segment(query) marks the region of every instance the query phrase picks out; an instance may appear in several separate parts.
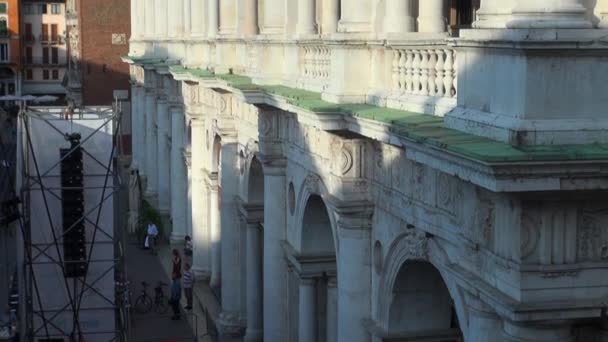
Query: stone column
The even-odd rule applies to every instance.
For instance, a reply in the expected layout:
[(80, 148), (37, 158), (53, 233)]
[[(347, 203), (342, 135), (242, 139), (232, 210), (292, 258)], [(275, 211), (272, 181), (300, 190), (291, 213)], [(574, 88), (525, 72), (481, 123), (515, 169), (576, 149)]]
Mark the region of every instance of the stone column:
[(219, 207), (219, 193), (218, 178), (214, 178), (210, 180), (211, 184), (209, 186), (209, 207), (208, 212), (210, 232), (210, 240), (211, 270), (210, 287), (215, 288), (221, 288), (221, 227)]
[(326, 329), (326, 342), (338, 342), (337, 326), (338, 328), (338, 298), (337, 281), (335, 277), (329, 277), (327, 285), (327, 306)]
[(169, 108), (166, 99), (160, 97), (157, 102), (157, 153), (158, 157), (157, 161), (158, 179), (158, 184), (157, 189), (159, 194), (158, 199), (158, 208), (161, 214), (166, 218), (170, 213), (171, 198), (170, 181), (170, 148), (168, 144), (168, 138), (171, 132), (171, 120), (169, 116)]
[(386, 3), (384, 26), (385, 33), (395, 33), (414, 32), (416, 24), (413, 11), (412, 0), (387, 0)]
[(243, 27), (240, 33), (246, 36), (253, 36), (257, 35), (259, 31), (258, 22), (258, 0), (246, 0), (242, 4), (244, 5), (239, 7), (239, 11), (242, 8), (244, 11), (244, 18)]
[(186, 205), (186, 225), (187, 229), (186, 230), (188, 235), (193, 236), (192, 215), (192, 179), (191, 158), (191, 154), (189, 146), (185, 148), (183, 156), (184, 160), (184, 164), (187, 174), (187, 182)]
[(262, 33), (271, 35), (284, 33), (285, 18), (286, 14), (284, 0), (264, 0), (264, 20), (262, 29)]
[(297, 35), (313, 35), (317, 33), (316, 28), (316, 11), (315, 0), (298, 0), (298, 12)]
[[(347, 33), (369, 32), (371, 28), (371, 1), (357, 0), (341, 0), (341, 16), (339, 24), (339, 31)], [(428, 1), (436, 1), (434, 0), (425, 0)]]
[(184, 37), (188, 37), (190, 36), (191, 28), (191, 18), (192, 14), (191, 7), (191, 1), (193, 0), (182, 0), (183, 12), (182, 14), (183, 18), (183, 31)]
[(246, 271), (247, 287), (246, 292), (247, 300), (247, 326), (245, 340), (247, 342), (261, 342), (263, 337), (262, 328), (263, 330), (263, 309), (262, 302), (263, 294), (262, 271), (262, 234), (260, 222), (247, 222), (247, 262)]
[(139, 130), (140, 134), (136, 143), (136, 147), (138, 150), (138, 155), (140, 156), (139, 165), (140, 176), (143, 178), (147, 178), (147, 154), (146, 143), (147, 129), (146, 106), (146, 89), (142, 85), (138, 85), (138, 94), (137, 98), (138, 106), (137, 104), (138, 110), (137, 112), (139, 117), (137, 121), (139, 124)]
[(322, 8), (322, 17), (321, 34), (332, 34), (337, 32), (339, 17), (339, 11), (340, 5), (339, 0), (321, 0)]
[(135, 0), (137, 4), (137, 10), (136, 14), (138, 18), (136, 22), (137, 28), (137, 38), (141, 39), (144, 36), (146, 28), (145, 27), (146, 18), (145, 0)]
[(208, 276), (210, 271), (209, 258), (209, 251), (210, 245), (208, 219), (206, 211), (208, 191), (205, 182), (204, 164), (205, 154), (205, 128), (203, 120), (197, 117), (192, 120), (191, 126), (192, 130), (191, 157), (191, 191), (192, 221), (192, 235), (194, 248), (193, 259), (194, 268), (196, 273), (204, 277)]
[(506, 22), (510, 19), (511, 9), (513, 6), (513, 0), (481, 0), (480, 8), (477, 12), (477, 19), (473, 24), (473, 28), (506, 28)]
[(597, 6), (598, 10), (598, 13), (600, 21), (598, 24), (598, 27), (604, 29), (608, 28), (608, 0), (598, 0)]
[(220, 34), (225, 35), (230, 35), (236, 33), (236, 25), (238, 20), (236, 8), (237, 4), (237, 0), (223, 0), (219, 2), (220, 30)]
[(154, 203), (157, 192), (158, 177), (157, 166), (157, 148), (156, 109), (156, 93), (154, 89), (146, 89), (146, 117), (147, 121), (146, 124), (147, 128), (146, 141), (147, 154), (146, 161), (146, 166), (148, 178), (146, 192), (146, 196), (151, 198)]
[(512, 11), (512, 19), (507, 24), (507, 28), (563, 28), (580, 29), (591, 28), (592, 24), (586, 16), (586, 9), (580, 0), (518, 0), (516, 5)]
[(264, 315), (264, 342), (288, 341), (286, 331), (288, 314), (287, 309), (287, 267), (282, 247), (282, 243), (286, 238), (286, 185), (284, 161), (277, 159), (271, 160), (265, 159), (264, 165), (264, 251), (263, 281), (264, 285), (263, 305)]
[[(204, 0), (190, 0), (190, 16), (191, 14), (190, 23), (190, 35), (194, 37), (203, 37), (205, 33), (205, 18), (206, 14), (205, 4)], [(218, 0), (209, 0), (210, 3), (215, 2), (217, 3)], [(212, 16), (210, 11), (209, 15)]]
[(419, 32), (428, 33), (441, 33), (446, 32), (447, 24), (444, 14), (445, 13), (444, 0), (425, 0), (419, 2), (419, 16), (418, 18)]
[(168, 4), (166, 0), (156, 0), (156, 5), (155, 9), (157, 14), (159, 14), (155, 16), (155, 29), (156, 37), (163, 38), (167, 36), (167, 18)]
[(571, 327), (568, 323), (562, 322), (556, 322), (553, 325), (548, 323), (542, 325), (538, 324), (536, 325), (521, 323), (516, 323), (505, 320), (503, 323), (503, 337), (505, 342), (525, 342), (529, 341), (542, 342), (574, 342), (575, 339), (571, 332)]
[(131, 133), (132, 155), (131, 168), (139, 169), (141, 166), (141, 157), (138, 150), (139, 146), (138, 141), (141, 135), (139, 123), (140, 119), (139, 108), (138, 109), (139, 101), (139, 89), (136, 83), (132, 82), (131, 85), (131, 97), (132, 101), (131, 112)]
[(242, 336), (244, 326), (241, 322), (240, 305), (245, 296), (240, 290), (240, 273), (244, 271), (244, 267), (241, 263), (239, 249), (241, 232), (236, 200), (239, 193), (238, 182), (240, 174), (237, 168), (238, 152), (238, 144), (235, 134), (230, 136), (222, 135), (221, 140), (221, 170), (218, 176), (221, 187), (221, 231), (220, 235), (221, 247), (221, 280), (222, 296), (221, 300), (222, 310), (220, 317), (220, 327), (228, 336)]
[(138, 7), (138, 0), (130, 0), (130, 6), (131, 10), (130, 10), (131, 32), (131, 36), (130, 34), (131, 39), (137, 38), (139, 34), (137, 31), (138, 27), (138, 22), (142, 17), (140, 13), (139, 14), (140, 11)]
[(155, 33), (155, 27), (156, 23), (155, 14), (155, 0), (145, 0), (145, 37), (150, 38), (154, 37)]
[(316, 292), (315, 290), (316, 282), (314, 278), (300, 278), (299, 293), (299, 311), (298, 342), (316, 342), (316, 319), (317, 321), (316, 312)]
[(184, 162), (183, 156), (185, 137), (184, 138), (185, 126), (185, 119), (182, 107), (175, 106), (170, 108), (170, 113), (172, 122), (171, 127), (171, 194), (171, 215), (173, 224), (173, 228), (171, 238), (173, 242), (183, 242), (185, 235), (188, 235), (186, 218), (187, 214), (187, 173)]
[(208, 38), (212, 38), (216, 37), (218, 33), (219, 21), (219, 7), (218, 0), (208, 0)]
[(337, 257), (338, 283), (338, 341), (369, 342), (369, 333), (360, 322), (370, 319), (371, 305), (371, 283), (360, 279), (371, 279), (370, 251), (371, 241), (371, 209), (354, 205), (342, 211), (338, 219), (337, 227), (340, 244)]
[(183, 37), (184, 23), (183, 17), (184, 15), (183, 0), (172, 0), (170, 6), (168, 6), (168, 37)]

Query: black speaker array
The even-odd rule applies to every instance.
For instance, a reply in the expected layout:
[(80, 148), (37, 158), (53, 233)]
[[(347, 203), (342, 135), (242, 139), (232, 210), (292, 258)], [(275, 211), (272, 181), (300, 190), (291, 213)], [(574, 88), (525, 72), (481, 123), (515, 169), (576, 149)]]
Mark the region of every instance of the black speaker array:
[(83, 166), (83, 155), (77, 140), (71, 140), (72, 147), (59, 149), (62, 160), (61, 165), (62, 206), (63, 228), (63, 243), (65, 274), (67, 278), (81, 277), (85, 276), (87, 269), (86, 261), (85, 228), (83, 216), (84, 212)]

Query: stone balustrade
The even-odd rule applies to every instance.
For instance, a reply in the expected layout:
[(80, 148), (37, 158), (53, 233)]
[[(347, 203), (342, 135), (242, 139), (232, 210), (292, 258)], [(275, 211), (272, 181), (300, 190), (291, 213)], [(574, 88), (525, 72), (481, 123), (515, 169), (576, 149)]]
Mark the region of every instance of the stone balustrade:
[[(329, 46), (318, 44), (312, 45), (304, 45), (300, 47), (301, 53), (300, 70), (300, 75), (302, 82), (302, 88), (317, 88), (325, 88), (329, 82), (331, 67), (331, 50)], [(311, 83), (310, 86), (306, 83)]]
[(456, 51), (446, 46), (436, 46), (438, 47), (420, 48), (401, 48), (393, 50), (392, 69), (392, 82), (391, 89), (394, 94), (404, 94), (455, 98), (457, 95), (457, 80)]

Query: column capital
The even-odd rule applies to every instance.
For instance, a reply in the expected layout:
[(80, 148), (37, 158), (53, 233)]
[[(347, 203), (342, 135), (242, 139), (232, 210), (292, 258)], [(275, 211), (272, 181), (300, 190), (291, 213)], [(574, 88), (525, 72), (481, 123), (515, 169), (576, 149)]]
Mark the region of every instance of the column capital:
[(265, 155), (259, 152), (257, 157), (263, 165), (263, 171), (264, 175), (275, 176), (284, 176), (286, 173), (287, 159), (281, 156)]
[(374, 209), (373, 203), (366, 201), (349, 201), (351, 202), (338, 201), (332, 198), (330, 204), (337, 214), (338, 214), (337, 225), (339, 229), (354, 230), (370, 230), (371, 228)]
[(255, 204), (244, 203), (240, 203), (239, 209), (240, 213), (243, 217), (249, 229), (250, 228), (259, 228), (261, 222), (263, 222), (264, 216), (264, 207), (263, 203)]

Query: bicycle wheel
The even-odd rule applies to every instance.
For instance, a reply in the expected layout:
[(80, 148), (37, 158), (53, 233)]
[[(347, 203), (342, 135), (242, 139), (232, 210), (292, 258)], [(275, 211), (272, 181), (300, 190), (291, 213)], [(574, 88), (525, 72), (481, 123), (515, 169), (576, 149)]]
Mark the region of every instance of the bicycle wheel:
[(136, 299), (135, 304), (135, 309), (138, 313), (143, 314), (144, 314), (150, 311), (152, 307), (152, 300), (150, 296), (146, 295), (141, 295)]
[(168, 304), (167, 300), (163, 297), (157, 299), (155, 305), (155, 309), (156, 313), (161, 314), (163, 314), (167, 312), (168, 308)]

